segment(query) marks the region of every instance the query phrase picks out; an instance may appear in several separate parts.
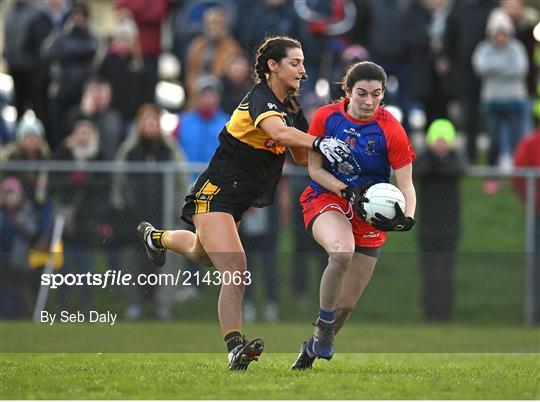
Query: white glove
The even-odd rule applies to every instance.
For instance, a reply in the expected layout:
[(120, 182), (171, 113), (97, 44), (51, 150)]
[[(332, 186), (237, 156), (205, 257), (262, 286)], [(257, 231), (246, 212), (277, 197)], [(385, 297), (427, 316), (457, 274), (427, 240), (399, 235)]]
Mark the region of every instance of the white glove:
[(351, 151), (345, 142), (331, 137), (317, 137), (313, 143), (313, 149), (318, 151), (327, 159), (332, 163), (337, 162), (342, 162), (349, 157)]

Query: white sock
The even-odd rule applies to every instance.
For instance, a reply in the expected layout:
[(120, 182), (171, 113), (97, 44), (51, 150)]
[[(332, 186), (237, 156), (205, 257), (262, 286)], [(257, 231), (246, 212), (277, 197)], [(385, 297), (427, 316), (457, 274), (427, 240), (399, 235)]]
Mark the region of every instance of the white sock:
[(149, 231), (147, 235), (146, 236), (146, 242), (148, 246), (149, 246), (151, 250), (155, 251), (159, 251), (160, 249), (155, 247), (152, 242), (151, 236), (152, 232), (153, 231)]

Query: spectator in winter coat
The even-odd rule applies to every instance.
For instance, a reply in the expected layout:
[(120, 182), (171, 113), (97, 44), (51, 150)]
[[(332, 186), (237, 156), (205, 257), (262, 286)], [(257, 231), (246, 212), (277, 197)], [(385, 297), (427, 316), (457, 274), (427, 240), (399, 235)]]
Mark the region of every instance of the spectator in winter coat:
[(537, 95), (537, 83), (538, 67), (534, 68), (535, 63), (534, 58), (534, 54), (537, 41), (535, 39), (533, 32), (534, 28), (540, 21), (540, 10), (525, 5), (523, 0), (501, 0), (501, 7), (509, 16), (513, 21), (515, 32), (515, 38), (522, 42), (525, 47), (530, 67), (527, 76), (527, 85), (529, 100), (529, 106), (525, 111), (523, 118), (527, 126), (525, 132), (530, 132), (533, 128), (532, 106)]
[(8, 72), (12, 77), (14, 85), (15, 104), (17, 111), (18, 120), (22, 117), (26, 108), (33, 108), (32, 85), (32, 74), (36, 67), (35, 61), (25, 43), (30, 25), (39, 11), (31, 1), (21, 0), (17, 0), (7, 14), (5, 18), (5, 46), (4, 55), (8, 68)]
[[(32, 111), (27, 111), (17, 126), (16, 133), (16, 139), (1, 149), (0, 154), (0, 160), (4, 160), (36, 162), (49, 159), (50, 155), (50, 150), (45, 139), (45, 133), (44, 128), (40, 120), (36, 118)], [(41, 187), (46, 186), (46, 173), (41, 173), (37, 171), (30, 171), (26, 172), (21, 172), (16, 176), (22, 183), (25, 195), (37, 205), (41, 205), (45, 200), (45, 189)]]
[(195, 96), (196, 92), (195, 83), (199, 76), (208, 74), (220, 77), (224, 75), (229, 61), (232, 57), (241, 54), (241, 49), (239, 44), (232, 36), (230, 30), (229, 22), (224, 11), (219, 8), (213, 8), (206, 11), (204, 15), (204, 32), (193, 40), (189, 47), (185, 65), (186, 71), (186, 84), (188, 95), (187, 107), (192, 107), (195, 102)]
[(32, 96), (33, 100), (32, 107), (36, 115), (44, 124), (47, 135), (47, 141), (51, 143), (52, 132), (49, 119), (49, 95), (48, 90), (50, 82), (50, 67), (49, 62), (46, 57), (46, 50), (44, 44), (48, 45), (44, 39), (57, 34), (62, 30), (71, 10), (71, 2), (63, 0), (49, 0), (41, 2), (38, 13), (32, 20), (28, 27), (25, 38), (24, 47), (31, 55), (33, 68), (32, 75)]
[(146, 89), (147, 84), (146, 79), (145, 67), (141, 52), (138, 35), (138, 30), (136, 24), (130, 18), (123, 18), (119, 22), (113, 34), (113, 39), (101, 64), (98, 71), (101, 76), (108, 80), (111, 86), (112, 94), (111, 106), (122, 114), (124, 129), (126, 133), (130, 130), (138, 108), (145, 103)]
[(91, 121), (97, 128), (99, 134), (100, 154), (105, 160), (113, 160), (121, 142), (125, 136), (123, 121), (119, 112), (115, 109), (111, 107), (111, 84), (101, 77), (92, 77), (87, 81), (80, 104), (70, 110), (66, 124), (66, 132), (71, 133), (74, 123), (83, 118)]
[(0, 318), (19, 318), (27, 312), (27, 307), (22, 294), (23, 289), (28, 273), (28, 266), (27, 262), (29, 250), (34, 237), (38, 231), (38, 220), (31, 202), (26, 199), (22, 185), (16, 177), (7, 177), (0, 183), (0, 250), (2, 254), (2, 264), (0, 270)]
[[(500, 162), (503, 167), (511, 167), (511, 160), (516, 144), (525, 133), (526, 126), (523, 120), (524, 111), (527, 107), (527, 95), (526, 78), (529, 66), (525, 48), (522, 43), (513, 37), (514, 31), (512, 22), (508, 15), (500, 9), (495, 9), (489, 17), (486, 30), (487, 38), (478, 45), (474, 52), (472, 61), (474, 68), (481, 80), (481, 97), (486, 116), (486, 127), (491, 139), (489, 157), (489, 164), (493, 166)], [(493, 194), (498, 191), (498, 181), (489, 178), (484, 184), (484, 193)]]
[[(0, 152), (0, 161), (17, 161), (37, 164), (41, 161), (50, 159), (50, 150), (45, 139), (45, 132), (42, 124), (31, 111), (27, 111), (17, 126), (15, 141), (6, 145)], [(48, 188), (49, 176), (46, 170), (37, 168), (34, 170), (14, 172), (14, 176), (22, 183), (24, 193), (36, 212), (38, 220), (38, 232), (32, 246), (38, 249), (45, 249), (48, 245), (48, 238), (52, 227), (53, 213), (53, 205), (48, 193)]]
[(63, 140), (61, 135), (69, 109), (80, 101), (84, 82), (92, 75), (94, 58), (100, 43), (98, 37), (91, 32), (88, 23), (89, 14), (86, 6), (79, 4), (73, 8), (70, 18), (63, 31), (51, 39), (51, 45), (45, 49), (47, 58), (52, 64), (53, 75), (49, 90), (52, 98), (51, 109), (51, 121), (52, 135), (50, 145), (54, 150)]
[(407, 49), (410, 66), (409, 85), (408, 85), (411, 101), (417, 104), (425, 111), (428, 125), (437, 118), (445, 118), (447, 114), (447, 105), (450, 98), (450, 84), (447, 71), (438, 71), (436, 60), (441, 56), (442, 43), (447, 17), (450, 11), (450, 3), (445, 0), (423, 0), (413, 4), (408, 10), (405, 18), (409, 23), (407, 28), (403, 33), (404, 42)]
[[(173, 52), (179, 60), (181, 64), (185, 64), (188, 48), (193, 39), (203, 33), (203, 17), (207, 9), (218, 7), (223, 10), (226, 14), (231, 26), (234, 27), (242, 24), (236, 24), (240, 5), (242, 9), (242, 23), (246, 22), (248, 18), (245, 13), (247, 13), (246, 8), (252, 4), (248, 2), (241, 2), (226, 0), (209, 0), (205, 1), (195, 0), (184, 0), (180, 5), (179, 3), (173, 12), (173, 16), (171, 20), (173, 40)], [(184, 79), (184, 71), (181, 71), (182, 79)], [(254, 6), (259, 4), (253, 1)]]
[(152, 102), (154, 98), (155, 84), (156, 86), (158, 75), (158, 58), (161, 51), (161, 25), (168, 13), (168, 0), (116, 0), (115, 5), (116, 9), (124, 12), (136, 22), (139, 34), (139, 40), (141, 51), (144, 61), (144, 68), (147, 84), (144, 98), (145, 102)]
[(243, 55), (239, 55), (234, 57), (229, 61), (225, 75), (221, 78), (222, 93), (227, 95), (221, 97), (221, 107), (225, 113), (231, 115), (240, 103), (245, 95), (253, 85), (253, 82), (250, 77), (250, 69), (247, 58)]
[(455, 265), (461, 224), (460, 219), (461, 200), (459, 186), (464, 170), (464, 165), (455, 149), (455, 128), (447, 119), (437, 119), (429, 126), (426, 138), (427, 150), (414, 162), (413, 170), (418, 190), (418, 200), (420, 227), (418, 231), (421, 255), (420, 262), (423, 282), (422, 291), (422, 305), (425, 320), (447, 320), (451, 318), (453, 309)]
[[(210, 76), (202, 76), (197, 81), (195, 87), (196, 90), (194, 107), (190, 110), (181, 113), (178, 127), (174, 134), (181, 148), (185, 154), (188, 162), (193, 163), (201, 163), (205, 164), (209, 162), (219, 144), (218, 136), (223, 127), (227, 122), (230, 116), (221, 110), (219, 105), (220, 99), (221, 86), (219, 81), (216, 77)], [(199, 173), (193, 173), (190, 180), (194, 182)]]
[(481, 114), (479, 110), (480, 102), (480, 80), (474, 72), (472, 64), (472, 56), (477, 44), (485, 38), (485, 29), (488, 17), (492, 9), (498, 4), (498, 0), (462, 0), (454, 2), (452, 10), (447, 19), (443, 42), (442, 55), (437, 62), (437, 70), (441, 73), (450, 74), (450, 81), (454, 83), (455, 94), (461, 106), (463, 130), (467, 139), (467, 155), (469, 163), (475, 164), (477, 157), (476, 139), (478, 133), (481, 129)]

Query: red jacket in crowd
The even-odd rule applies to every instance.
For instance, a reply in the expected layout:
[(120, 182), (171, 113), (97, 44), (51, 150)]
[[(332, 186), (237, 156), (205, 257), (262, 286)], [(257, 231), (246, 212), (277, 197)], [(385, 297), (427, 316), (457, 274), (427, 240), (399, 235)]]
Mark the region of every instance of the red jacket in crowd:
[(168, 4), (167, 0), (116, 0), (115, 9), (127, 9), (132, 13), (139, 30), (140, 45), (144, 56), (158, 56), (160, 52), (161, 36), (161, 23), (166, 16), (168, 11)]
[[(540, 168), (540, 128), (538, 128), (529, 135), (521, 140), (519, 144), (517, 145), (514, 156), (514, 163), (516, 167), (533, 167)], [(520, 198), (525, 199), (526, 197), (526, 180), (522, 177), (517, 177), (513, 179), (514, 187)], [(537, 179), (536, 184), (536, 211), (537, 215), (540, 215), (540, 179)]]

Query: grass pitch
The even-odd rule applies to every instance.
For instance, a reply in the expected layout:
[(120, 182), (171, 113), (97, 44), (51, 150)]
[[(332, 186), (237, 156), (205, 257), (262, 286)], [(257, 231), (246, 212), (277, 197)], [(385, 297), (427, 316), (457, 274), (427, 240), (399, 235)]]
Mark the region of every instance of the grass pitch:
[(245, 373), (227, 373), (224, 353), (198, 354), (30, 354), (4, 355), (2, 359), (2, 399), (233, 399), (536, 399), (540, 397), (539, 386), (540, 365), (538, 355), (470, 354), (339, 354), (330, 362), (317, 361), (314, 369), (306, 372), (291, 372), (288, 368), (296, 355), (265, 353), (259, 362), (253, 363)]
[[(303, 335), (310, 330), (309, 325), (286, 324), (251, 326), (246, 332), (251, 336), (262, 335), (267, 343), (267, 352), (244, 373), (227, 372), (225, 353), (189, 353), (188, 350), (222, 350), (223, 346), (215, 323), (146, 323), (118, 325), (116, 336), (123, 335), (123, 344), (132, 347), (118, 350), (135, 350), (139, 339), (136, 334), (152, 338), (140, 353), (98, 353), (100, 343), (90, 341), (103, 335), (103, 344), (116, 342), (108, 333), (93, 332), (96, 326), (84, 325), (78, 329), (87, 334), (90, 353), (65, 353), (60, 350), (85, 350), (75, 328), (69, 325), (50, 327), (56, 337), (56, 353), (13, 353), (13, 351), (30, 350), (30, 341), (21, 339), (28, 334), (30, 323), (2, 323), (1, 386), (1, 399), (540, 399), (540, 330), (518, 327), (467, 327), (447, 325), (435, 326), (350, 325), (337, 338), (337, 354), (331, 362), (317, 360), (313, 370), (294, 373), (288, 369), (297, 356), (296, 350)], [(163, 351), (172, 350), (172, 344), (184, 344), (183, 353), (160, 353), (149, 345), (162, 342)], [(45, 341), (45, 332), (31, 338), (34, 345)], [(432, 353), (429, 349), (455, 351), (455, 353)], [(478, 353), (495, 349), (504, 353)], [(385, 349), (389, 351), (407, 351), (411, 352), (379, 353)], [(70, 336), (76, 340), (69, 349)], [(168, 346), (164, 342), (165, 337), (171, 339)], [(360, 348), (364, 353), (353, 353)], [(62, 328), (71, 331), (62, 334)], [(15, 343), (15, 336), (22, 340)]]

